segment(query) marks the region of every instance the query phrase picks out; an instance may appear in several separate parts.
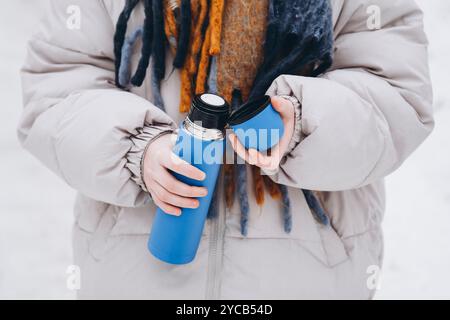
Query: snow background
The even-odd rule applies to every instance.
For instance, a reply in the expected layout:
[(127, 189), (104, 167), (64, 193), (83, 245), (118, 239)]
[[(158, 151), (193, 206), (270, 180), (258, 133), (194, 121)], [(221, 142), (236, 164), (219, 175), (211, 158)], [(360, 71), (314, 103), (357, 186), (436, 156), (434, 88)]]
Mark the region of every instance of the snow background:
[[(22, 108), (19, 69), (24, 59), (26, 41), (44, 12), (43, 8), (46, 0), (11, 0), (2, 2), (0, 9), (0, 76), (0, 147), (0, 299), (73, 299), (75, 294), (66, 287), (66, 269), (71, 263), (71, 236), (73, 191), (19, 146), (15, 132)], [(450, 18), (450, 0), (417, 0), (425, 11), (426, 27), (430, 42), (430, 60), (435, 93), (436, 128), (432, 135), (402, 167), (387, 179), (388, 204), (384, 222), (385, 238), (385, 262), (378, 299), (450, 299), (450, 187), (450, 95), (447, 76), (450, 72)]]

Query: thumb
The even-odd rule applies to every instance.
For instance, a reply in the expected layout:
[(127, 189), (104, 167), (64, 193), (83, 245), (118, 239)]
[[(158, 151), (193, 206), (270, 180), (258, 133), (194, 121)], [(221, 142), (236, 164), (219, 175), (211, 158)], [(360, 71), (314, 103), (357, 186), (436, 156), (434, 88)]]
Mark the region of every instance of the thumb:
[(275, 110), (281, 114), (283, 114), (286, 110), (286, 99), (283, 98), (278, 96), (273, 96), (271, 99), (271, 103)]

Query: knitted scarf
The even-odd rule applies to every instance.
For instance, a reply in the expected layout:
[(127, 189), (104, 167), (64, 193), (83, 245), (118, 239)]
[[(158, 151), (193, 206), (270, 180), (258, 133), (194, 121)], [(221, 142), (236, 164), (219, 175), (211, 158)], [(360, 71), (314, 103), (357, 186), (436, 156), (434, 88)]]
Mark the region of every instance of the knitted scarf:
[[(240, 9), (225, 15), (226, 5), (238, 0), (127, 0), (117, 22), (114, 44), (116, 75), (116, 86), (127, 90), (132, 86), (141, 86), (144, 80), (151, 60), (152, 65), (151, 82), (155, 105), (164, 110), (164, 103), (160, 91), (160, 85), (166, 74), (165, 65), (166, 46), (174, 53), (173, 68), (180, 70), (181, 83), (180, 112), (188, 112), (193, 95), (208, 92), (220, 94), (235, 108), (248, 100), (264, 95), (271, 84), (279, 75), (290, 74), (314, 77), (320, 75), (331, 66), (333, 45), (332, 14), (330, 0), (247, 0), (246, 4), (252, 6), (266, 6), (267, 14), (264, 15), (264, 29), (253, 30), (246, 35), (249, 41), (255, 41), (257, 47), (259, 34), (263, 31), (263, 43), (260, 43), (262, 58), (255, 70), (238, 73), (230, 71), (233, 65), (231, 56), (224, 50), (221, 56), (221, 43), (234, 35), (227, 35), (227, 24), (239, 19)], [(241, 210), (241, 233), (246, 236), (247, 230), (249, 208), (247, 192), (247, 177), (246, 164), (224, 165), (225, 195), (227, 206), (232, 207), (236, 188)], [(257, 205), (263, 205), (265, 188), (274, 199), (280, 200), (283, 215), (285, 232), (291, 232), (292, 216), (287, 186), (275, 184), (269, 177), (260, 175), (260, 169), (252, 166), (253, 183)], [(328, 219), (318, 194), (309, 190), (302, 190), (311, 211), (319, 222), (328, 225)], [(127, 25), (132, 12), (140, 2), (143, 2), (145, 17), (143, 26), (127, 34)], [(135, 74), (131, 77), (130, 62), (132, 49), (140, 38), (142, 42), (141, 56)], [(217, 193), (213, 198), (209, 216), (216, 216)], [(248, 65), (256, 65), (254, 61)]]

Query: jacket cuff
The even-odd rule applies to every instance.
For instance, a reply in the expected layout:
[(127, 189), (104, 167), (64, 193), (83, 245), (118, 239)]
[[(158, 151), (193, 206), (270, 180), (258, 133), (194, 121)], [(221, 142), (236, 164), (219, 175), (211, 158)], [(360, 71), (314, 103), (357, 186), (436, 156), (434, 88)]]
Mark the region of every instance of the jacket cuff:
[(291, 153), (298, 145), (301, 141), (302, 140), (301, 119), (302, 112), (300, 103), (296, 97), (287, 95), (281, 95), (280, 97), (290, 101), (293, 105), (294, 106), (295, 118), (294, 131), (291, 139), (287, 149), (284, 155), (285, 156)]
[(146, 126), (142, 128), (137, 129), (137, 134), (131, 136), (132, 146), (126, 156), (127, 161), (126, 166), (131, 172), (131, 179), (135, 182), (146, 192), (148, 192), (148, 190), (143, 179), (143, 162), (146, 151), (151, 142), (162, 135), (171, 133), (175, 130), (169, 126), (163, 126)]
[[(301, 105), (297, 98), (293, 96), (285, 95), (280, 95), (280, 97), (290, 101), (294, 107), (294, 114), (295, 120), (294, 127), (294, 131), (290, 141), (281, 161), (280, 164), (285, 160), (286, 156), (290, 154), (298, 145), (302, 141), (301, 118)], [(273, 170), (263, 169), (262, 170), (263, 173), (269, 176), (273, 176), (279, 171), (279, 167)]]

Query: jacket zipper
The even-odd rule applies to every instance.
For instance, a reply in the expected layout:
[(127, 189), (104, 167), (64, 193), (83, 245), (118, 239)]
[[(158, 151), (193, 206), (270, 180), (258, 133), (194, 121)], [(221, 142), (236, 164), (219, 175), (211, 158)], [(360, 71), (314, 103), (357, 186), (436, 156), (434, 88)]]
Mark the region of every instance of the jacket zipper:
[(210, 237), (209, 246), (208, 269), (207, 281), (206, 296), (206, 300), (216, 300), (220, 298), (221, 274), (223, 254), (223, 245), (225, 225), (225, 218), (226, 210), (223, 205), (223, 202), (219, 200), (218, 215), (210, 221)]

